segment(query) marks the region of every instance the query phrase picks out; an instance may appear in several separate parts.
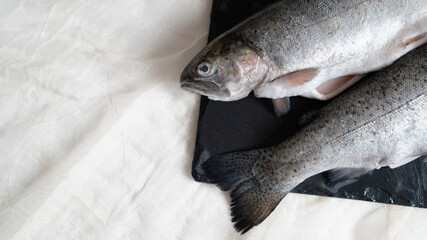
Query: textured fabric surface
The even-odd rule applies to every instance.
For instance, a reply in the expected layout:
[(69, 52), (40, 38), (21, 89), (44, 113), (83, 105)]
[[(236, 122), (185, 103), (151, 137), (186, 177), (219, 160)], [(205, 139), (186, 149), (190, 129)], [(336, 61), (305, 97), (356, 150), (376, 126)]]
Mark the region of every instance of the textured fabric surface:
[(181, 91), (178, 81), (182, 68), (206, 43), (209, 23), (210, 1), (183, 0), (178, 1), (156, 0), (114, 0), (38, 1), (0, 0), (0, 239), (261, 239), (398, 239), (422, 239), (426, 235), (427, 211), (423, 209), (295, 194), (287, 196), (269, 218), (259, 226), (242, 236), (234, 231), (229, 215), (229, 197), (214, 186), (195, 182), (190, 175), (200, 97)]

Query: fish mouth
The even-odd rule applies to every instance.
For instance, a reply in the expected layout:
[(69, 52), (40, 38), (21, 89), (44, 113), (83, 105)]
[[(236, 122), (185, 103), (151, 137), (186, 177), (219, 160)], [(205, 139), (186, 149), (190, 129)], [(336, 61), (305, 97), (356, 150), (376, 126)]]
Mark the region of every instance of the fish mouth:
[(186, 80), (182, 81), (181, 82), (181, 88), (187, 91), (207, 96), (217, 98), (228, 97), (230, 96), (230, 92), (226, 89), (221, 87), (214, 83), (208, 82), (197, 82)]

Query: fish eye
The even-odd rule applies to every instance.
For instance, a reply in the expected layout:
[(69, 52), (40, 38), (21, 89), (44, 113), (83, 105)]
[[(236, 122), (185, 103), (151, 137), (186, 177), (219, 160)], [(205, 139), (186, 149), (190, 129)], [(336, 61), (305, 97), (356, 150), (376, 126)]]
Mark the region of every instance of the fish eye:
[(204, 77), (211, 76), (213, 73), (212, 65), (210, 63), (204, 62), (200, 64), (199, 63), (198, 70), (199, 75), (204, 76)]

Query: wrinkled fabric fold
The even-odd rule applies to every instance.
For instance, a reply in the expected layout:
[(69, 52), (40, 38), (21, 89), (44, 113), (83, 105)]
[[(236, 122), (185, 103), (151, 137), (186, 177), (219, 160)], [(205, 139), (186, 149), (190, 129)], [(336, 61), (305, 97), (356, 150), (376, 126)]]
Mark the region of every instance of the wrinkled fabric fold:
[(229, 198), (214, 186), (195, 182), (191, 176), (191, 167), (198, 116), (199, 96), (182, 91), (179, 86), (179, 75), (186, 64), (207, 42), (211, 1), (140, 1), (134, 0), (116, 1), (84, 0), (72, 1), (25, 1), (3, 0), (0, 5), (0, 239), (260, 239), (275, 239), (279, 238), (302, 239), (316, 236), (320, 239), (331, 239), (331, 232), (336, 232), (340, 239), (363, 239), (368, 236), (387, 236), (398, 239), (414, 239), (427, 233), (422, 227), (427, 221), (425, 210), (405, 207), (294, 194), (290, 194), (263, 224), (242, 237), (234, 231), (229, 215)]

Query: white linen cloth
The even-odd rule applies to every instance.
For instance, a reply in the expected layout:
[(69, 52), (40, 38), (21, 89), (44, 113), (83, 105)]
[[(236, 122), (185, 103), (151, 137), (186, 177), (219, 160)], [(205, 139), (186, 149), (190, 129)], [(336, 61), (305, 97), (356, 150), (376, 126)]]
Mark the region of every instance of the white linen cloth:
[(426, 239), (427, 211), (423, 209), (296, 194), (289, 194), (272, 214), (259, 226), (244, 235), (235, 232), (229, 216), (229, 196), (214, 186), (195, 182), (190, 175), (200, 98), (179, 89), (179, 75), (186, 64), (206, 43), (211, 1), (182, 0), (178, 1), (158, 0), (39, 0), (0, 0), (0, 239), (279, 239)]

